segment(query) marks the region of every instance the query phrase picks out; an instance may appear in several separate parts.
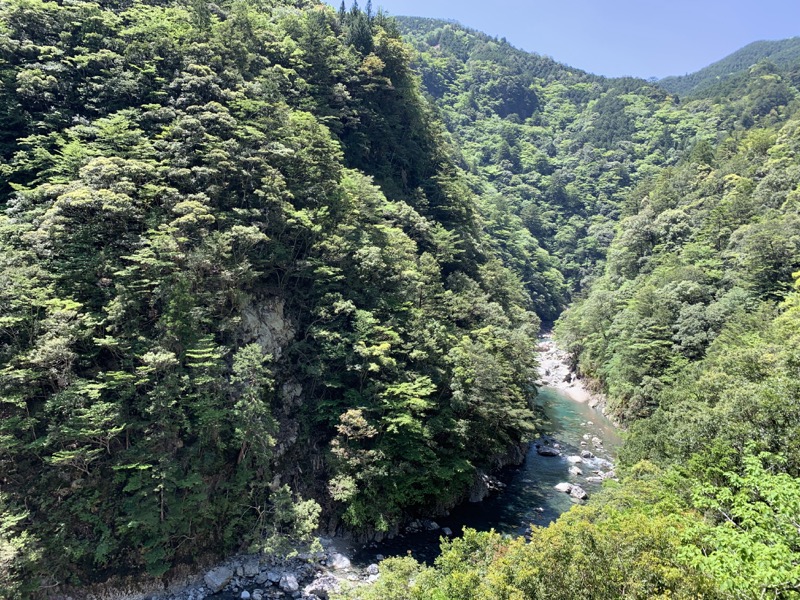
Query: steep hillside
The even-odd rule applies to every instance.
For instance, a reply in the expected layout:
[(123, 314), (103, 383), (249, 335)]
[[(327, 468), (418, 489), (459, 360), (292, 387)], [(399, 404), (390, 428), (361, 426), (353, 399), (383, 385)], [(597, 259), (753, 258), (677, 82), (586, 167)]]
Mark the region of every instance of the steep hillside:
[[(521, 51), (505, 42), (450, 22), (404, 17), (398, 20), (402, 33), (417, 51), (413, 64), (461, 152), (465, 164), (489, 198), (495, 196), (499, 209), (516, 217), (557, 261), (557, 268), (565, 278), (564, 299), (582, 290), (598, 274), (615, 233), (615, 224), (629, 207), (632, 191), (666, 167), (677, 165), (690, 153), (718, 143), (732, 132), (786, 118), (787, 108), (796, 95), (796, 83), (790, 75), (768, 64), (749, 70), (715, 100), (685, 103), (641, 79), (601, 79), (543, 57)], [(538, 313), (547, 319), (556, 316), (563, 305), (554, 297), (551, 311)]]
[[(430, 64), (453, 64), (453, 83), (436, 99), (454, 136), (463, 142), (467, 158), (476, 157), (473, 171), (504, 191), (512, 210), (520, 210), (515, 188), (493, 178), (500, 158), (482, 160), (478, 152), (495, 141), (519, 148), (544, 133), (560, 140), (551, 162), (573, 178), (576, 204), (553, 195), (549, 210), (567, 217), (573, 209), (579, 224), (601, 216), (613, 231), (595, 263), (593, 278), (555, 325), (557, 337), (571, 352), (577, 369), (606, 393), (608, 409), (629, 427), (619, 469), (620, 483), (609, 482), (586, 506), (573, 508), (549, 527), (533, 527), (528, 539), (507, 540), (495, 533), (467, 532), (463, 538), (443, 542), (443, 552), (432, 569), (405, 557), (385, 562), (378, 585), (349, 595), (364, 600), (448, 598), (593, 599), (644, 598), (797, 599), (800, 589), (800, 447), (797, 442), (800, 431), (800, 203), (800, 96), (795, 75), (771, 63), (758, 63), (705, 98), (686, 102), (661, 95), (640, 82), (615, 97), (615, 80), (591, 83), (585, 104), (573, 103), (573, 114), (559, 125), (548, 119), (548, 108), (584, 87), (578, 82), (558, 88), (532, 75), (527, 88), (538, 100), (524, 121), (497, 113), (497, 81), (520, 80), (524, 70), (511, 71), (507, 57), (488, 64), (472, 57), (490, 50), (506, 55), (519, 54), (503, 43), (444, 22), (415, 37), (423, 78)], [(600, 188), (584, 173), (618, 151), (630, 177), (607, 183), (613, 213), (594, 212)], [(552, 238), (536, 232), (561, 261), (577, 255), (557, 244), (571, 220), (562, 218)], [(522, 160), (505, 168), (508, 181), (532, 174)], [(614, 99), (607, 122), (592, 117), (593, 110)], [(554, 181), (538, 171), (541, 193), (554, 189)], [(507, 139), (493, 134), (506, 128), (514, 132)], [(459, 58), (453, 46), (471, 48)], [(593, 131), (588, 123), (603, 123), (605, 128)]]
[(758, 63), (766, 61), (786, 70), (797, 70), (800, 66), (800, 36), (788, 39), (775, 41), (756, 41), (698, 71), (687, 75), (667, 77), (660, 80), (657, 84), (671, 93), (694, 97), (706, 97), (714, 95), (728, 82), (741, 76)]
[[(354, 9), (341, 15), (314, 2), (124, 3), (12, 1), (0, 4), (0, 167), (2, 174), (0, 238), (0, 596), (13, 597), (64, 584), (103, 578), (120, 570), (161, 575), (178, 563), (309, 535), (322, 509), (324, 528), (370, 533), (390, 531), (410, 512), (451, 505), (465, 494), (480, 470), (494, 468), (531, 433), (537, 303), (522, 285), (541, 276), (546, 295), (548, 258), (529, 233), (512, 221), (497, 222), (459, 168), (408, 67), (408, 53), (390, 20)], [(517, 246), (507, 247), (490, 234), (499, 227)]]
[(518, 449), (535, 433), (536, 332), (574, 301), (556, 328), (579, 369), (607, 393), (609, 409), (631, 426), (618, 485), (524, 541), (483, 533), (447, 543), (435, 570), (402, 558), (386, 563), (377, 586), (354, 594), (363, 598), (796, 598), (800, 583), (798, 404), (800, 315), (794, 274), (800, 269), (800, 162), (797, 77), (778, 64), (758, 63), (702, 98), (687, 102), (644, 80), (598, 78), (446, 21), (389, 18), (355, 7), (337, 12), (312, 0), (228, 0), (218, 3), (7, 0), (0, 9), (0, 596), (16, 599), (125, 572), (163, 575), (182, 563), (309, 538), (316, 527), (371, 536), (393, 531), (408, 517), (452, 507), (490, 470), (522, 456)]

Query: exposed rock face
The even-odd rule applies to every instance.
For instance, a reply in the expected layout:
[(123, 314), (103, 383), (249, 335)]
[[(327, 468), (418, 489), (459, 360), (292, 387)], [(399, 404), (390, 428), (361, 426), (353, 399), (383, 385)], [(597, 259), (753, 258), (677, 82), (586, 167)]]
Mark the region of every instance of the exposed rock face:
[(482, 501), (484, 499), (492, 492), (498, 491), (504, 488), (506, 486), (496, 478), (487, 474), (478, 472), (476, 479), (469, 493), (469, 502), (473, 503)]
[(270, 354), (276, 359), (280, 357), (285, 347), (294, 337), (296, 332), (289, 320), (284, 316), (284, 299), (273, 298), (244, 308), (241, 314), (243, 327), (246, 338), (259, 344), (265, 352)]
[(221, 566), (207, 572), (204, 577), (204, 581), (206, 585), (214, 594), (221, 590), (230, 582), (234, 575), (234, 570), (226, 566)]

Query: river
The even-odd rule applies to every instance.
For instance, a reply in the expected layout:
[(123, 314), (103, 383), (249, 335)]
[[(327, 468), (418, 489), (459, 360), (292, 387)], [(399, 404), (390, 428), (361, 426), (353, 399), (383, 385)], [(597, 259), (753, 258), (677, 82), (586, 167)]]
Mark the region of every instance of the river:
[[(449, 516), (435, 519), (440, 528), (448, 528), (458, 536), (464, 527), (487, 531), (492, 528), (501, 533), (513, 535), (525, 535), (532, 525), (547, 525), (572, 506), (575, 501), (567, 494), (553, 489), (557, 483), (566, 482), (579, 485), (591, 495), (601, 488), (602, 483), (586, 480), (597, 471), (608, 471), (622, 441), (614, 425), (601, 412), (585, 403), (577, 402), (555, 388), (541, 388), (537, 397), (537, 407), (546, 422), (543, 433), (560, 446), (561, 456), (549, 457), (539, 455), (532, 444), (522, 465), (506, 469), (499, 477), (507, 487), (479, 503), (466, 503), (454, 509)], [(439, 541), (443, 529), (398, 535), (394, 539), (371, 545), (358, 551), (353, 562), (363, 565), (376, 562), (376, 556), (393, 556), (410, 554), (420, 561), (431, 563), (439, 554)], [(583, 475), (571, 475), (569, 470), (572, 465), (566, 457), (578, 455), (585, 450), (591, 451), (597, 458), (584, 460), (576, 466), (583, 471)], [(592, 438), (599, 439), (603, 444), (594, 445)]]

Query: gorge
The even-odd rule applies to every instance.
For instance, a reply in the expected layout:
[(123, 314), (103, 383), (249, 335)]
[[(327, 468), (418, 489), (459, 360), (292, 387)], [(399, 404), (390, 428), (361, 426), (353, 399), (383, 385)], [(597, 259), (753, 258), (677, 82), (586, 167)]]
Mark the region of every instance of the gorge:
[[(10, 0), (0, 3), (0, 596), (10, 598), (80, 597), (123, 581), (161, 586), (235, 556), (248, 556), (233, 568), (262, 576), (298, 547), (311, 563), (339, 561), (311, 546), (318, 533), (375, 539), (453, 508), (476, 493), (511, 453), (538, 439), (540, 448), (488, 503), (493, 513), (437, 523), (454, 531), (468, 521), (516, 535), (529, 520), (542, 525), (512, 537), (468, 529), (422, 556), (388, 556), (366, 585), (340, 593), (360, 600), (530, 598), (797, 598), (800, 593), (800, 290), (800, 66), (796, 40), (754, 46), (691, 77), (665, 82), (595, 76), (447, 21), (390, 16), (356, 4), (336, 11), (314, 0), (227, 0), (212, 4), (179, 0)], [(540, 325), (552, 322), (571, 371), (603, 396), (603, 410), (627, 432), (619, 450), (610, 427), (588, 406), (538, 388)], [(581, 452), (616, 454), (614, 472)], [(590, 499), (573, 507), (574, 483), (586, 488)], [(591, 461), (570, 476), (566, 456)], [(288, 577), (274, 593), (303, 594)], [(543, 373), (559, 386), (573, 375)]]

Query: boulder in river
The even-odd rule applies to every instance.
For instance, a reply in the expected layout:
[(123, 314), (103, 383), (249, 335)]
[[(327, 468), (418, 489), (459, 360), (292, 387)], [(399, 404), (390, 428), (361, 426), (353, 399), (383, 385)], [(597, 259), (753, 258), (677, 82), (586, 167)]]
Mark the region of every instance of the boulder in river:
[(582, 470), (576, 466), (571, 466), (569, 469), (569, 473), (574, 476), (579, 476), (583, 474)]
[(537, 449), (537, 453), (542, 456), (551, 457), (559, 456), (560, 452), (556, 449), (552, 447), (548, 446), (538, 446)]
[(248, 578), (252, 578), (258, 576), (260, 568), (258, 560), (253, 559), (246, 561), (243, 565), (243, 576)]
[(282, 575), (276, 571), (268, 571), (266, 575), (267, 579), (272, 583), (277, 584), (280, 582)]
[(587, 450), (583, 450), (585, 451), (582, 451), (580, 456), (585, 459), (590, 459), (594, 458), (594, 454)]
[(574, 486), (571, 484), (566, 482), (562, 482), (554, 486), (555, 489), (560, 492), (567, 493), (571, 493), (572, 490)]
[(582, 458), (576, 455), (572, 455), (567, 457), (567, 461), (574, 464), (580, 463), (582, 462)]
[(571, 497), (575, 498), (579, 500), (584, 500), (588, 498), (588, 493), (584, 489), (577, 485), (572, 485), (569, 492)]

